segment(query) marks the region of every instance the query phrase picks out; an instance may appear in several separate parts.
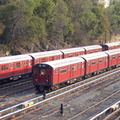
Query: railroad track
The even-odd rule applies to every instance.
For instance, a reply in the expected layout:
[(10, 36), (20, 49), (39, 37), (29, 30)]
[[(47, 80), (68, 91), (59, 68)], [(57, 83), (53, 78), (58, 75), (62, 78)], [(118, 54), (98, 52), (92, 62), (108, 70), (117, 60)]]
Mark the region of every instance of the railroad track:
[(1, 83), (0, 86), (2, 89), (8, 87), (8, 90), (10, 86), (19, 84), (23, 82), (30, 81), (32, 79), (30, 78), (25, 78), (23, 79), (18, 80), (7, 82), (9, 83)]
[[(16, 105), (3, 110), (1, 110), (1, 119), (5, 119), (12, 118), (14, 115), (14, 119), (39, 119), (37, 118), (44, 119), (48, 117), (46, 116), (52, 117), (51, 112), (58, 116), (56, 117), (61, 117), (59, 113), (60, 104), (64, 104), (65, 113), (74, 113), (74, 107), (72, 109), (72, 103), (75, 107), (74, 103), (79, 103), (80, 105), (80, 102), (78, 102), (78, 99), (82, 102), (81, 103), (83, 102), (82, 99), (87, 96), (93, 96), (93, 97), (101, 93), (92, 93), (94, 92), (102, 89), (116, 82), (119, 82), (120, 71), (118, 67), (117, 72), (110, 71), (113, 73), (108, 72), (97, 76), (98, 78), (94, 77), (80, 83), (77, 83), (53, 92), (46, 94), (46, 98), (47, 99), (43, 100), (43, 96), (40, 96), (23, 103), (20, 103)], [(103, 98), (103, 100), (102, 101), (100, 96), (100, 101), (95, 104), (97, 104), (99, 105), (101, 101), (104, 102), (104, 99), (106, 100), (108, 98)], [(75, 116), (80, 116), (76, 114), (75, 115), (70, 114), (72, 119), (74, 119)], [(69, 116), (66, 115), (62, 118), (69, 119)], [(78, 108), (82, 109), (84, 105), (81, 107)], [(25, 106), (28, 106), (25, 108), (21, 108)], [(87, 109), (83, 110), (81, 111), (87, 111)], [(91, 101), (91, 103), (93, 107), (93, 103)], [(116, 93), (117, 94), (115, 90), (114, 93), (114, 94)], [(109, 79), (111, 76), (112, 78), (110, 79)], [(113, 78), (114, 78), (114, 80), (112, 79)], [(93, 79), (92, 81), (90, 80)], [(118, 93), (119, 94), (120, 90)], [(74, 95), (74, 100), (73, 98)], [(112, 100), (112, 102), (111, 105), (113, 102)], [(78, 109), (77, 107), (75, 108)], [(81, 113), (84, 114), (86, 113)], [(38, 115), (37, 117), (35, 116)], [(106, 95), (108, 96), (108, 94)], [(112, 94), (111, 97), (112, 98)], [(77, 102), (75, 102), (76, 100)], [(94, 102), (96, 102), (95, 100)], [(54, 102), (54, 106), (53, 104)], [(78, 111), (80, 110), (76, 110)], [(24, 115), (23, 113), (24, 111)], [(79, 114), (81, 114), (80, 112)], [(108, 75), (105, 75), (106, 74)], [(114, 97), (115, 95), (113, 96)], [(120, 99), (120, 96), (119, 97)], [(34, 105), (31, 105), (32, 104)]]
[(120, 120), (120, 108), (116, 110), (105, 118), (104, 120)]
[[(1, 94), (0, 99), (1, 97), (3, 102), (0, 106), (1, 107), (5, 108), (4, 106), (12, 104), (13, 106), (13, 102), (15, 105), (15, 102), (21, 101), (25, 101), (22, 99), (28, 100), (26, 99), (31, 99), (28, 97), (35, 97), (35, 89), (31, 81), (31, 79), (24, 79), (24, 80), (20, 82), (21, 81), (16, 81), (16, 82), (12, 84), (8, 84), (7, 86), (2, 89), (1, 88), (0, 96)], [(64, 88), (58, 90), (46, 96), (50, 97), (53, 96), (53, 95), (58, 93), (59, 94), (65, 91), (75, 87), (86, 83), (92, 80), (93, 79), (95, 79), (107, 74), (109, 74), (117, 70), (119, 70), (119, 68), (108, 72), (106, 72), (97, 76), (95, 76), (91, 78), (84, 80), (75, 84), (73, 84)], [(31, 94), (27, 94), (25, 97), (24, 93), (27, 92), (25, 93), (29, 93)], [(23, 96), (18, 98), (17, 97), (16, 99), (17, 95), (19, 96)], [(14, 99), (12, 100), (11, 101), (11, 96)], [(9, 99), (10, 97), (10, 101)]]
[(7, 98), (7, 96), (13, 96), (13, 95), (24, 91), (30, 89), (34, 88), (34, 87), (30, 78), (29, 79), (25, 79), (21, 81), (18, 81), (14, 83), (9, 83), (6, 85), (1, 86), (3, 87), (0, 86), (1, 87), (0, 94), (0, 98), (2, 99), (3, 98)]

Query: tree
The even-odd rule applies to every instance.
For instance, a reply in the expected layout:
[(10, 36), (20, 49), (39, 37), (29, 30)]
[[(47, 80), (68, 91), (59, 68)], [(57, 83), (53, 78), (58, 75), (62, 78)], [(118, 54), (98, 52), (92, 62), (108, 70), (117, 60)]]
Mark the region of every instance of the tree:
[(111, 25), (112, 29), (111, 27), (112, 33), (119, 34), (120, 32), (120, 6), (119, 8), (120, 4), (120, 1), (116, 0), (115, 0), (113, 5), (112, 6), (112, 14), (110, 18), (111, 18)]
[(63, 44), (64, 47), (65, 42), (66, 42), (70, 43), (69, 42), (68, 40), (70, 35), (71, 36), (74, 32), (74, 25), (72, 23), (71, 19), (69, 15), (69, 11), (66, 3), (62, 0), (57, 0), (56, 3), (56, 10), (55, 8), (56, 13), (54, 17), (54, 20), (52, 24), (53, 24), (52, 27), (52, 33), (53, 31), (52, 37), (54, 41), (52, 42), (56, 43), (57, 40), (59, 44), (60, 43)]

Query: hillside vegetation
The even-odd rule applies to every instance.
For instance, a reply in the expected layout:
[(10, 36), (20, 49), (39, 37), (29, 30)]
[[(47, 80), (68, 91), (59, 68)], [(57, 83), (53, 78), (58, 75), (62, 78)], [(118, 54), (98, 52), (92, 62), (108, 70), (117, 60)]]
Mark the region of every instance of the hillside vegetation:
[(39, 51), (56, 49), (70, 47), (86, 45), (96, 43), (102, 43), (110, 41), (112, 35), (120, 34), (120, 0), (115, 0), (108, 8), (104, 8), (102, 5), (98, 5), (95, 1), (97, 0), (0, 0), (0, 50), (7, 51), (13, 51), (14, 55), (16, 50), (22, 53)]

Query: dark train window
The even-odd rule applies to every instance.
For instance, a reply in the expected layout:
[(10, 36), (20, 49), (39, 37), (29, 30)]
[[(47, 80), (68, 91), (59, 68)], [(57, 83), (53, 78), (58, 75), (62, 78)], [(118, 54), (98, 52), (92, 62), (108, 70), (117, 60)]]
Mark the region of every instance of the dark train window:
[(116, 59), (116, 56), (112, 56), (112, 59)]
[(10, 63), (10, 66), (11, 68), (14, 67), (14, 63)]
[(20, 63), (16, 63), (16, 67), (19, 68), (17, 67), (21, 67), (21, 63), (19, 62)]
[(46, 71), (45, 73), (45, 69), (41, 69), (40, 72), (41, 75), (45, 75)]
[(66, 68), (65, 66), (65, 68), (61, 68), (60, 72), (63, 73), (65, 73), (67, 71)]
[(120, 55), (117, 56), (120, 58)]
[(77, 70), (77, 65), (73, 65), (72, 68), (72, 70)]
[(8, 65), (3, 65), (2, 67), (1, 65), (1, 70), (7, 70), (8, 69)]
[(73, 54), (70, 54), (69, 57), (73, 57)]
[(102, 63), (104, 61), (101, 59), (100, 58), (99, 63)]
[(76, 53), (76, 56), (79, 56), (80, 54), (81, 53)]
[(93, 65), (97, 62), (93, 61), (92, 60), (91, 65)]
[(55, 57), (50, 57), (50, 60), (53, 60), (51, 61), (55, 60)]
[(42, 59), (41, 58), (41, 62), (46, 62), (46, 58)]

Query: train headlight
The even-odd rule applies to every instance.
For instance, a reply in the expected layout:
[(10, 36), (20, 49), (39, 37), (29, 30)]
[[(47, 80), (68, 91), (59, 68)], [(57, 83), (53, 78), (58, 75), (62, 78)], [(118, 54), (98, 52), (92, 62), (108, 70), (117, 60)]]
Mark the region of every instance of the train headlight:
[(48, 79), (46, 79), (46, 83), (48, 83)]
[(40, 72), (41, 75), (45, 75), (45, 69), (41, 69)]

